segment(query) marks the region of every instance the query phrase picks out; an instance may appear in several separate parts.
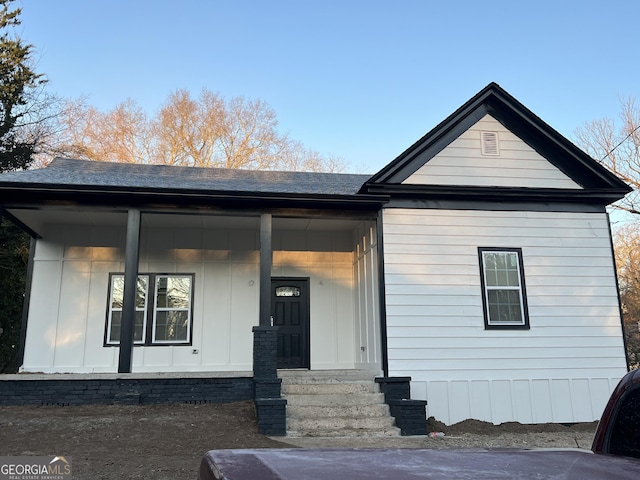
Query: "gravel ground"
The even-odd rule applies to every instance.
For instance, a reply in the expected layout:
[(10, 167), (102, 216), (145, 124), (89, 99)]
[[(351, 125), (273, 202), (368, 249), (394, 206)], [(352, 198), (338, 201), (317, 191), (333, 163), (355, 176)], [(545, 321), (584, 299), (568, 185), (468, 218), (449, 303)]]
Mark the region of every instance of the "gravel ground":
[(446, 435), (442, 437), (434, 438), (426, 436), (379, 438), (288, 438), (279, 440), (294, 446), (304, 448), (376, 448), (380, 447), (389, 448), (513, 448), (579, 448), (590, 449), (595, 430), (572, 430), (567, 431), (549, 432), (534, 432), (479, 434), (461, 432), (456, 435)]
[(288, 438), (280, 440), (292, 445), (304, 448), (375, 448), (379, 447), (394, 448), (577, 448), (590, 449), (596, 429), (597, 423), (577, 424), (569, 426), (553, 424), (535, 425), (524, 425), (516, 423), (510, 423), (497, 426), (473, 420), (469, 420), (452, 426), (438, 429), (444, 436), (433, 437), (429, 436), (358, 438), (337, 438), (333, 439), (313, 438)]

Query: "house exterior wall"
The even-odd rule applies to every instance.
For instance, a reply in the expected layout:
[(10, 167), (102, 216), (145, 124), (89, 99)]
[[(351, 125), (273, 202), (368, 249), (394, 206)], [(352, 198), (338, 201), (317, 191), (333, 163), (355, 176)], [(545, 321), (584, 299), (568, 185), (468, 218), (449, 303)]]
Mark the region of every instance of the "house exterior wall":
[[(497, 423), (516, 420), (523, 423), (592, 421), (598, 419), (613, 388), (626, 370), (617, 292), (607, 215), (603, 213), (581, 213), (394, 209), (383, 210), (384, 221), (386, 304), (388, 331), (389, 375), (412, 377), (412, 398), (428, 400), (429, 415), (448, 424), (471, 418)], [(486, 330), (484, 325), (478, 253), (478, 247), (517, 247), (522, 249), (530, 325), (530, 330)]]
[(356, 297), (355, 302), (356, 332), (356, 368), (363, 369), (379, 368), (381, 364), (381, 342), (379, 296), (379, 273), (377, 235), (376, 227), (374, 223), (363, 224), (358, 231), (354, 232), (356, 247), (353, 271)]
[[(461, 185), (548, 188), (566, 188), (577, 189), (581, 187), (491, 116), (487, 115), (462, 134), (449, 145), (402, 183), (406, 184), (437, 185)], [(483, 155), (481, 145), (481, 131), (498, 132), (499, 155)]]
[(356, 346), (354, 308), (355, 296), (354, 271), (354, 245), (350, 231), (331, 232), (319, 231), (308, 232), (283, 230), (274, 232), (273, 239), (274, 251), (272, 277), (310, 277), (310, 369), (346, 369), (354, 367)]
[[(192, 345), (134, 346), (132, 372), (184, 372), (211, 371), (246, 372), (252, 369), (252, 326), (258, 324), (259, 286), (258, 232), (253, 230), (180, 228), (142, 228), (139, 272), (144, 273), (194, 273)], [(93, 227), (68, 225), (47, 227), (42, 238), (37, 241), (23, 371), (51, 373), (96, 373), (117, 371), (118, 347), (103, 346), (108, 303), (109, 273), (123, 272), (125, 228), (119, 227)], [(311, 368), (352, 368), (355, 360), (354, 317), (353, 241), (351, 232), (274, 232), (274, 276), (310, 277), (311, 292)]]

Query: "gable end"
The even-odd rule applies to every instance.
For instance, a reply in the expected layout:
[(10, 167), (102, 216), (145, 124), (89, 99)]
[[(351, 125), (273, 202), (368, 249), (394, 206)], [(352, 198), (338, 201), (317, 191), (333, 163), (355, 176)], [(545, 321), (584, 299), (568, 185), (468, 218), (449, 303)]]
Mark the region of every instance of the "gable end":
[[(564, 174), (584, 189), (580, 192), (593, 200), (610, 203), (621, 198), (631, 190), (626, 184), (548, 125), (495, 83), (492, 83), (467, 102), (370, 179), (360, 191), (366, 193), (399, 192), (397, 187), (487, 114), (494, 118)], [(560, 197), (564, 195), (566, 189), (548, 189), (553, 196)], [(577, 192), (566, 192), (570, 196), (575, 198)], [(427, 190), (434, 194), (434, 186), (429, 186)], [(546, 189), (536, 189), (540, 195)], [(524, 189), (529, 196), (531, 189)]]

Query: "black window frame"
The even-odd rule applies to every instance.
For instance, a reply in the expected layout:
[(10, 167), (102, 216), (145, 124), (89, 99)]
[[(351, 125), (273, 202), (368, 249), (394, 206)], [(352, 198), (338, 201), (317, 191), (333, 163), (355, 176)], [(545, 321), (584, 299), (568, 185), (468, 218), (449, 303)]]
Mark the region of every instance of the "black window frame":
[[(193, 342), (193, 329), (194, 319), (193, 310), (195, 273), (157, 273), (139, 272), (137, 277), (147, 277), (146, 306), (146, 311), (143, 334), (144, 341), (140, 342), (134, 342), (134, 347), (146, 346), (151, 347), (174, 346), (192, 346)], [(156, 306), (156, 286), (158, 278), (163, 278), (166, 277), (191, 277), (191, 284), (189, 300), (189, 316), (188, 341), (154, 341), (154, 321)], [(111, 342), (109, 338), (110, 332), (110, 319), (113, 277), (116, 276), (124, 276), (124, 272), (110, 272), (107, 290), (107, 299), (105, 325), (103, 343), (103, 347), (119, 347), (119, 342)]]
[[(478, 247), (478, 252), (483, 310), (484, 324), (485, 330), (529, 330), (530, 326), (524, 268), (522, 248), (494, 247)], [(520, 286), (520, 294), (522, 313), (522, 323), (491, 323), (488, 304), (486, 278), (484, 264), (484, 252), (495, 252), (516, 253), (518, 264)]]

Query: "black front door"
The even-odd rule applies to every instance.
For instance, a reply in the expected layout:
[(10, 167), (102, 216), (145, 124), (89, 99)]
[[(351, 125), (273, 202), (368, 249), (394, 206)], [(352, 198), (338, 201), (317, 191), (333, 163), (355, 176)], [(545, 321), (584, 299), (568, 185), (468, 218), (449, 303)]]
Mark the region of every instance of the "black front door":
[(310, 364), (309, 345), (309, 279), (293, 278), (272, 278), (272, 311), (273, 325), (278, 327), (277, 362), (278, 368), (309, 368)]

